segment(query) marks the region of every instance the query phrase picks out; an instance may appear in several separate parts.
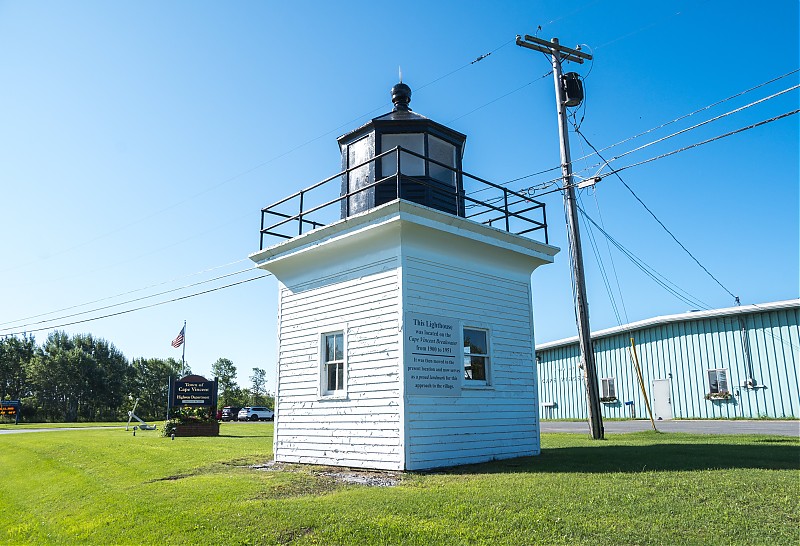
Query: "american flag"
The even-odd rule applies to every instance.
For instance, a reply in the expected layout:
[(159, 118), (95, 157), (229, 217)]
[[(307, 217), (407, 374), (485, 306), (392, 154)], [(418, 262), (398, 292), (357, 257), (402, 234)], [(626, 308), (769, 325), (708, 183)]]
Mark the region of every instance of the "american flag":
[(181, 346), (184, 342), (184, 338), (185, 326), (184, 326), (176, 338), (172, 341), (171, 345), (175, 348), (177, 348)]

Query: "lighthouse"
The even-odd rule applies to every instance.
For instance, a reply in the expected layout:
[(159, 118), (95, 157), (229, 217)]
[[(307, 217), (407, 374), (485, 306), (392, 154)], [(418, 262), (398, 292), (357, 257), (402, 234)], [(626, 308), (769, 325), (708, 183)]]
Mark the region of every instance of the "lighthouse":
[[(544, 204), (461, 169), (466, 136), (411, 110), (411, 88), (402, 82), (392, 87), (393, 110), (338, 138), (342, 161), (342, 171), (262, 209), (261, 249), (250, 256), (258, 267), (274, 274), (279, 282), (274, 450), (275, 461), (393, 470), (419, 470), (540, 454), (537, 382), (534, 348), (531, 274), (538, 266), (551, 263), (558, 249), (548, 244)], [(331, 187), (338, 189), (338, 197), (329, 197)]]

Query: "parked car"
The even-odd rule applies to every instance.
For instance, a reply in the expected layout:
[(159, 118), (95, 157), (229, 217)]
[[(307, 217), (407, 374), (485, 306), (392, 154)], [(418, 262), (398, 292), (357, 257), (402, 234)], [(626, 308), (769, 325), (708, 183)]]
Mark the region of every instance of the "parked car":
[(239, 407), (226, 406), (222, 408), (221, 419), (223, 421), (238, 420), (238, 414), (241, 408)]
[(274, 420), (274, 412), (266, 407), (243, 407), (238, 413), (238, 420), (245, 420), (254, 421), (261, 420)]

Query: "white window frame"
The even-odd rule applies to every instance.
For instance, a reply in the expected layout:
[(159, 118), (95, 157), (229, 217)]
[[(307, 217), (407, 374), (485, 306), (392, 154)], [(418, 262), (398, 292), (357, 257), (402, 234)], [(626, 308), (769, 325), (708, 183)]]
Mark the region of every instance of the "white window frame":
[(461, 341), (460, 345), (463, 351), (465, 338), (465, 331), (468, 330), (482, 331), (486, 333), (486, 354), (477, 353), (463, 352), (462, 356), (464, 357), (471, 356), (477, 356), (485, 358), (485, 379), (468, 379), (466, 376), (466, 367), (464, 367), (464, 375), (462, 385), (467, 388), (478, 387), (489, 387), (492, 383), (492, 371), (493, 353), (492, 355), (493, 344), (491, 338), (491, 329), (486, 326), (469, 323), (463, 323), (461, 330)]
[[(347, 397), (348, 388), (348, 362), (347, 339), (347, 327), (341, 327), (336, 329), (326, 330), (319, 333), (318, 339), (319, 383), (319, 396), (323, 399), (341, 399)], [(332, 360), (330, 361), (326, 360), (327, 352), (326, 350), (328, 337), (337, 335), (342, 335), (342, 361)], [(342, 372), (342, 384), (340, 389), (332, 390), (328, 388), (328, 366), (331, 364), (341, 364), (343, 369)]]
[(606, 377), (601, 379), (601, 398), (617, 399), (616, 378), (614, 377)]
[[(707, 375), (709, 383), (709, 393), (714, 394), (724, 392), (730, 393), (730, 380), (728, 370), (727, 368), (717, 368), (713, 369), (707, 369)], [(726, 389), (720, 389), (720, 384), (719, 377), (720, 373), (724, 374), (725, 384)], [(716, 381), (712, 383), (712, 374), (714, 372)], [(716, 388), (713, 387), (714, 383), (716, 383)]]

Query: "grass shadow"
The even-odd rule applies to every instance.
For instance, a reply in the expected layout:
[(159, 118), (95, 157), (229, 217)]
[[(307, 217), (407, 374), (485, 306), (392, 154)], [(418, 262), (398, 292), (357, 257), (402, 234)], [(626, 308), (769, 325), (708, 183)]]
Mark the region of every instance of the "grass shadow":
[(609, 445), (545, 448), (539, 456), (510, 459), (448, 469), (444, 473), (462, 474), (523, 473), (606, 473), (612, 472), (633, 473), (656, 471), (691, 471), (729, 469), (800, 470), (800, 445), (787, 445), (783, 438), (772, 441), (762, 439), (758, 445), (716, 443), (712, 444), (666, 443), (639, 446)]

